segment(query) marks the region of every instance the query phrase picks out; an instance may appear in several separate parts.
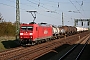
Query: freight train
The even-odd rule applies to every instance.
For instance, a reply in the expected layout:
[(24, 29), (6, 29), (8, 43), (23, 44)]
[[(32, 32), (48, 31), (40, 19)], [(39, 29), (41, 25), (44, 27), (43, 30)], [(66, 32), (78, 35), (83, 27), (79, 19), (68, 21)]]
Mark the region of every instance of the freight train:
[(45, 23), (41, 23), (37, 24), (34, 22), (32, 22), (28, 24), (21, 24), (20, 27), (20, 32), (19, 36), (20, 40), (20, 44), (29, 44), (33, 45), (39, 43), (49, 40), (55, 39), (58, 38), (63, 35), (71, 35), (77, 33), (77, 28), (72, 26), (56, 26), (49, 24)]

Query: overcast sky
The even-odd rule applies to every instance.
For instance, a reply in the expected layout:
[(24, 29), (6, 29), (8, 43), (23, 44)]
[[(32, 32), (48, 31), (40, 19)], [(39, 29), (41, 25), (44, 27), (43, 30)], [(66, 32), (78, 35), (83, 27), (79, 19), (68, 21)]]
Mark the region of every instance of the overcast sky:
[[(20, 22), (24, 23), (28, 23), (34, 20), (33, 19), (33, 18), (31, 14), (25, 11), (33, 10), (37, 11), (36, 15), (36, 19), (35, 21), (36, 23), (45, 22), (51, 24), (58, 25), (62, 25), (62, 11), (64, 15), (63, 17), (64, 19), (64, 25), (69, 25), (73, 26), (74, 24), (74, 19), (79, 18), (89, 18), (90, 20), (90, 0), (20, 0)], [(16, 7), (15, 9), (16, 5), (16, 0), (0, 0), (0, 12), (3, 16), (5, 20), (6, 21), (15, 22), (16, 18)], [(52, 12), (45, 12), (48, 11), (55, 11), (51, 13)], [(75, 11), (73, 12), (67, 12), (69, 11)]]

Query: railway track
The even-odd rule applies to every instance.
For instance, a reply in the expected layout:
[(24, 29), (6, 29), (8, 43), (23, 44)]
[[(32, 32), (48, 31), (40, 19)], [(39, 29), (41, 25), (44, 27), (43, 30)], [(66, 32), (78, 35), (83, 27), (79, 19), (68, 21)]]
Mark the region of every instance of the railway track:
[[(61, 57), (57, 60), (78, 60), (81, 56), (84, 50), (85, 50), (86, 44), (87, 46), (89, 39), (90, 41), (90, 35), (89, 37), (90, 34), (89, 34), (83, 38), (79, 43), (75, 45), (69, 50)], [(80, 43), (82, 44), (84, 45), (80, 45)]]
[[(85, 37), (83, 36), (88, 34), (88, 32), (84, 32), (84, 35), (82, 35), (83, 33), (78, 34), (65, 38), (55, 40), (41, 44), (29, 47), (26, 47), (25, 49), (25, 47), (12, 50), (11, 50), (4, 52), (0, 53), (0, 59), (3, 60), (18, 60), (16, 59), (21, 60), (27, 60), (32, 59), (30, 60), (35, 59), (37, 59), (39, 57), (52, 51), (55, 51), (52, 49), (54, 49), (64, 44), (72, 44), (77, 41), (79, 39), (78, 35), (79, 36), (81, 37), (79, 38)], [(71, 43), (72, 41), (73, 43)], [(75, 40), (75, 38), (76, 38), (76, 39)]]

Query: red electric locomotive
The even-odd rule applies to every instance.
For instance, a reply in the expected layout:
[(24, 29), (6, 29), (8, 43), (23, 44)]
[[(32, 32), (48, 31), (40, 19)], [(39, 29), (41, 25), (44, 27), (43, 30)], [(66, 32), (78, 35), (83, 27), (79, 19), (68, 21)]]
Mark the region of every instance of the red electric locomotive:
[(36, 43), (41, 41), (42, 40), (46, 39), (51, 38), (53, 34), (52, 35), (53, 30), (52, 32), (52, 26), (45, 23), (35, 24), (37, 23), (32, 22), (28, 24), (21, 24), (20, 27), (20, 40), (21, 44), (32, 44), (32, 45)]

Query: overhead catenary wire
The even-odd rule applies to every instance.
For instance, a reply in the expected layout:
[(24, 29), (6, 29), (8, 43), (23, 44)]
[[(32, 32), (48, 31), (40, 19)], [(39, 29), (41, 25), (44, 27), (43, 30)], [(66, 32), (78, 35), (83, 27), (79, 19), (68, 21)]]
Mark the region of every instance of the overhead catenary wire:
[[(38, 3), (33, 2), (29, 0), (26, 0), (29, 2), (33, 4), (38, 5)], [(49, 10), (51, 10), (41, 5), (39, 6), (45, 9)], [(60, 14), (58, 12), (54, 11), (55, 13)]]
[[(29, 0), (26, 0), (29, 2), (33, 4), (38, 5), (38, 4), (33, 2)], [(45, 7), (40, 5), (40, 7), (42, 7), (48, 10), (50, 9), (46, 8)]]
[[(82, 15), (80, 16), (86, 17), (86, 16), (85, 12), (83, 16), (82, 12), (76, 7), (76, 4), (75, 6), (73, 2), (77, 2), (75, 1), (72, 2), (71, 0), (70, 1), (73, 5), (77, 11), (73, 11), (76, 13), (80, 13)], [(59, 2), (51, 1), (48, 0), (48, 2), (58, 3)], [(82, 4), (80, 5), (83, 5), (83, 1)], [(83, 8), (82, 10), (84, 11)], [(66, 17), (69, 15), (65, 16)], [(80, 0), (79, 2), (81, 2)], [(34, 1), (35, 1), (36, 0), (34, 0)], [(69, 2), (68, 1), (68, 3), (69, 3)], [(42, 3), (41, 2), (41, 4), (42, 4)], [(53, 6), (52, 5), (52, 7), (53, 7)], [(60, 10), (61, 10), (61, 9), (60, 8)], [(56, 11), (56, 10), (55, 9), (55, 11)], [(63, 11), (62, 10), (62, 12), (63, 12)], [(65, 13), (65, 15), (66, 15), (66, 14)], [(47, 0), (46, 0), (46, 1), (47, 1)]]
[[(41, 1), (39, 1), (40, 5), (39, 7), (41, 7), (45, 9), (50, 10), (50, 8), (47, 8), (42, 5), (41, 6)], [(37, 7), (38, 3), (37, 2), (33, 2), (33, 5), (34, 3)], [(37, 9), (38, 8), (31, 6), (30, 4), (26, 6), (30, 6)], [(43, 14), (43, 16), (52, 17), (52, 16), (48, 16)], [(64, 15), (66, 17), (68, 17), (68, 15), (66, 16), (65, 12)], [(22, 3), (20, 4), (25, 5), (27, 4), (22, 4)], [(57, 12), (57, 14), (61, 14), (59, 13)], [(41, 12), (40, 15), (42, 15)], [(32, 2), (33, 1), (31, 1), (31, 2)], [(58, 3), (58, 2), (57, 1), (57, 3)], [(60, 8), (60, 10), (61, 10), (61, 9)], [(56, 9), (56, 11), (57, 11), (57, 10)], [(62, 12), (63, 12), (63, 11), (62, 10)], [(39, 12), (38, 11), (38, 13), (39, 13)], [(57, 17), (55, 17), (55, 18), (56, 18)], [(30, 0), (29, 0), (29, 1), (30, 1)], [(54, 18), (54, 17), (53, 17), (53, 18)]]
[(72, 1), (70, 0), (69, 0), (74, 7), (75, 7), (77, 11), (79, 11)]
[[(66, 13), (63, 12), (63, 10), (60, 8), (60, 9), (58, 7), (60, 7), (60, 2), (50, 1), (48, 0), (48, 2), (53, 2), (53, 3), (57, 3), (58, 5), (57, 9), (54, 10), (57, 11), (57, 9), (59, 9), (59, 11), (63, 12), (64, 13), (64, 19), (66, 17), (71, 19), (71, 17), (68, 17), (68, 15)], [(51, 6), (51, 7), (56, 8), (54, 6)], [(41, 4), (46, 5), (40, 2)], [(34, 0), (36, 3), (37, 1)], [(60, 15), (60, 13), (58, 13)], [(47, 1), (47, 0), (46, 0)], [(49, 6), (49, 5), (48, 6)], [(68, 11), (67, 11), (68, 12)]]
[[(51, 13), (55, 13), (60, 15), (62, 13), (58, 13), (56, 8), (53, 12), (52, 10)], [(38, 5), (38, 3), (34, 3), (37, 2), (39, 2), (34, 0), (35, 2), (33, 2), (29, 0), (28, 0), (29, 2), (34, 4), (37, 5)], [(40, 4), (43, 4), (41, 5), (39, 6), (42, 7), (43, 7), (45, 9), (49, 10), (51, 9), (45, 8), (44, 7), (45, 6), (41, 6), (46, 4), (42, 3), (41, 1)], [(72, 18), (68, 17), (68, 15), (64, 13), (64, 17), (70, 18), (70, 19)], [(49, 6), (54, 8), (56, 7), (53, 6)], [(64, 10), (60, 9), (61, 12), (64, 12), (62, 11)], [(58, 1), (57, 3), (59, 3)], [(59, 5), (60, 7), (60, 4)], [(58, 8), (58, 7), (57, 6), (57, 8)]]
[[(48, 16), (44, 14), (42, 14), (38, 12), (38, 14), (48, 17), (56, 19), (56, 17)], [(1, 4), (7, 6), (14, 8), (17, 8), (14, 6), (12, 6), (8, 4), (2, 3), (0, 3)], [(19, 9), (22, 10), (26, 12), (28, 10), (21, 8)], [(15, 3), (14, 1), (13, 3)]]
[(82, 16), (84, 17), (84, 15), (82, 15), (82, 14), (78, 8), (77, 8), (75, 4), (74, 6), (74, 3), (70, 0), (69, 0), (74, 7), (75, 7), (77, 11), (79, 11)]
[[(32, 3), (36, 5), (38, 5), (38, 4), (29, 0), (26, 1), (30, 1), (28, 2)], [(45, 6), (40, 5), (40, 7), (42, 7), (48, 10), (50, 10), (50, 9), (43, 7)], [(55, 13), (60, 15), (60, 13), (58, 13), (55, 11), (50, 11), (52, 12), (56, 12)], [(43, 5), (44, 5), (44, 4), (43, 3)], [(53, 7), (53, 6), (52, 5), (52, 7)], [(65, 15), (65, 17), (66, 17), (66, 16)]]
[[(39, 5), (40, 3), (39, 7), (43, 7), (45, 9), (51, 10), (47, 8), (41, 5), (41, 4), (45, 5), (44, 4), (40, 2), (40, 0), (39, 1)], [(38, 5), (38, 3), (35, 3), (38, 1), (34, 2), (33, 2), (29, 0), (26, 1), (30, 1), (28, 2), (32, 3), (36, 5)], [(60, 13), (58, 13), (55, 11), (50, 11), (56, 13), (60, 15)], [(52, 7), (53, 7), (53, 6), (52, 5)]]
[[(36, 9), (38, 9), (33, 6), (29, 4), (29, 5), (25, 3), (21, 3), (20, 1), (20, 4), (33, 7)], [(8, 1), (13, 3), (17, 3), (15, 1), (9, 0)], [(7, 0), (6, 0), (6, 1), (7, 1)]]
[[(38, 13), (38, 14), (49, 17), (53, 18), (55, 17), (45, 15), (40, 13)], [(4, 5), (9, 6), (15, 8), (17, 7), (15, 7), (7, 4), (1, 3)], [(31, 5), (23, 4), (25, 3), (20, 3), (20, 4), (28, 6), (29, 6), (33, 7)], [(26, 9), (20, 8), (21, 10), (26, 11)], [(9, 0), (8, 1), (15, 3), (16, 3), (16, 2)], [(36, 9), (35, 6), (34, 8)], [(64, 16), (66, 17), (65, 14)], [(35, 3), (34, 2), (34, 4), (35, 4)], [(59, 13), (58, 12), (58, 14), (59, 14)], [(56, 20), (56, 17), (55, 18)]]
[(76, 1), (80, 7), (80, 10), (81, 8), (84, 13), (86, 18), (86, 15), (84, 9), (82, 8), (83, 4), (83, 1), (80, 6), (80, 4), (79, 4), (77, 0)]

